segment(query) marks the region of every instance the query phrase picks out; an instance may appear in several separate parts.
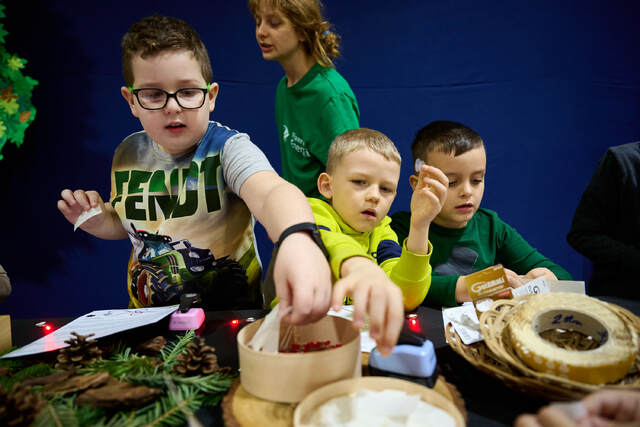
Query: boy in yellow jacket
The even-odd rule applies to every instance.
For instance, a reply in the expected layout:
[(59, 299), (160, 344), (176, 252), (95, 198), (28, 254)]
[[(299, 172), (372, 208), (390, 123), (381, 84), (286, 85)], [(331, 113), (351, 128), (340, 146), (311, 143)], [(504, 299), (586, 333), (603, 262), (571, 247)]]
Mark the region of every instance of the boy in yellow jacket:
[[(448, 179), (439, 169), (425, 165), (420, 169), (418, 189), (413, 193), (411, 204), (411, 230), (406, 240), (400, 244), (390, 225), (391, 219), (386, 216), (394, 199), (400, 174), (401, 158), (392, 141), (380, 132), (370, 129), (362, 128), (347, 131), (335, 139), (330, 147), (326, 172), (318, 177), (318, 190), (328, 201), (311, 198), (309, 200), (324, 243), (330, 255), (330, 263), (335, 283), (332, 301), (334, 307), (339, 306), (345, 296), (351, 297), (354, 305), (354, 322), (362, 319), (364, 312), (370, 313), (397, 306), (395, 300), (402, 299), (405, 310), (412, 310), (422, 302), (430, 286), (431, 272), (429, 261), (432, 249), (428, 240), (429, 224), (439, 212), (446, 197)], [(370, 280), (374, 269), (379, 271), (376, 281)], [(372, 324), (370, 334), (375, 332)]]

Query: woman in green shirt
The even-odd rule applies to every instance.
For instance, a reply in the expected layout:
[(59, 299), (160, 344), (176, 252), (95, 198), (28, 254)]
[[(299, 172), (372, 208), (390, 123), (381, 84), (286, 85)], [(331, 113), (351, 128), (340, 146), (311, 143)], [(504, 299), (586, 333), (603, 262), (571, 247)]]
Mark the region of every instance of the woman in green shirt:
[(339, 36), (330, 30), (330, 24), (323, 19), (320, 2), (316, 0), (249, 0), (249, 8), (256, 21), (256, 37), (264, 59), (278, 61), (286, 74), (277, 85), (275, 108), (276, 121), (281, 151), (282, 177), (296, 185), (309, 197), (321, 197), (317, 189), (317, 178), (325, 169), (330, 144), (337, 136), (350, 129), (359, 128), (359, 110), (355, 96), (346, 80), (336, 71), (332, 60), (339, 55)]

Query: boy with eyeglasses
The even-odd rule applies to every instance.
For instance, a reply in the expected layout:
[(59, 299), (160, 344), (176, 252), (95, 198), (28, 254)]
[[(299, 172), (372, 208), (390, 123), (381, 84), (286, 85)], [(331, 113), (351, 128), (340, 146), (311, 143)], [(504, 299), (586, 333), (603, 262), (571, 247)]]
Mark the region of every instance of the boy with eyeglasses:
[(329, 308), (331, 292), (330, 269), (318, 241), (312, 238), (315, 226), (312, 211), (302, 192), (275, 173), (264, 155), (245, 134), (209, 120), (218, 92), (205, 46), (192, 28), (182, 20), (154, 15), (136, 22), (122, 38), (122, 60), (125, 83), (120, 90), (133, 115), (139, 119), (144, 130), (128, 136), (116, 149), (112, 165), (110, 202), (105, 204), (96, 191), (64, 190), (58, 208), (70, 222), (75, 224), (81, 214), (94, 207), (102, 211), (79, 226), (87, 232), (102, 239), (130, 238), (133, 248), (128, 267), (128, 289), (132, 307), (176, 304), (183, 293), (200, 292), (206, 309), (261, 308), (263, 304), (260, 290), (261, 268), (256, 254), (252, 214), (262, 223), (273, 240), (279, 239), (279, 255), (275, 260), (273, 273), (281, 308), (294, 307), (284, 320), (294, 323), (306, 323), (323, 317)]

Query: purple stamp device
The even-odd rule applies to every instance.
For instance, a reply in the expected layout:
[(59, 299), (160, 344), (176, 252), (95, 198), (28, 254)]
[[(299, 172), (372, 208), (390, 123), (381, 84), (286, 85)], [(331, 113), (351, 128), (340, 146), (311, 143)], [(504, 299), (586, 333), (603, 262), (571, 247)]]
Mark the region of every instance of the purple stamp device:
[(205, 314), (203, 308), (191, 308), (191, 305), (195, 302), (199, 301), (199, 294), (195, 293), (187, 293), (182, 295), (181, 295), (179, 308), (171, 315), (169, 325), (169, 330), (179, 331), (186, 330), (196, 330), (201, 326), (205, 319)]

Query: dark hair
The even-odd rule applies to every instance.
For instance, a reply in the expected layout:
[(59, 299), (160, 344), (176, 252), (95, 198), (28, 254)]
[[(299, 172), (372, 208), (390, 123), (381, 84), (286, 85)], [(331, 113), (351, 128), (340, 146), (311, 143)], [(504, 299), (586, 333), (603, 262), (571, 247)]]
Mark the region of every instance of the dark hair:
[(456, 156), (463, 154), (472, 149), (484, 146), (483, 141), (479, 134), (472, 129), (460, 123), (449, 121), (433, 121), (418, 131), (412, 143), (412, 152), (414, 165), (417, 158), (427, 163), (427, 156), (429, 152), (438, 151), (448, 154), (452, 153)]
[(304, 38), (303, 44), (307, 53), (323, 66), (330, 68), (335, 67), (332, 60), (340, 55), (339, 48), (340, 36), (331, 30), (331, 24), (323, 18), (323, 4), (318, 0), (249, 0), (248, 5), (251, 13), (255, 17), (261, 5), (265, 5), (282, 14), (286, 19), (290, 21), (295, 31)]
[(144, 18), (134, 23), (123, 37), (121, 42), (122, 52), (122, 67), (125, 83), (129, 86), (133, 86), (134, 78), (132, 68), (132, 60), (134, 56), (139, 55), (143, 58), (156, 55), (164, 51), (173, 50), (186, 50), (192, 53), (200, 65), (203, 77), (207, 83), (211, 83), (213, 79), (211, 63), (206, 48), (196, 32), (189, 24), (177, 18), (155, 15)]

